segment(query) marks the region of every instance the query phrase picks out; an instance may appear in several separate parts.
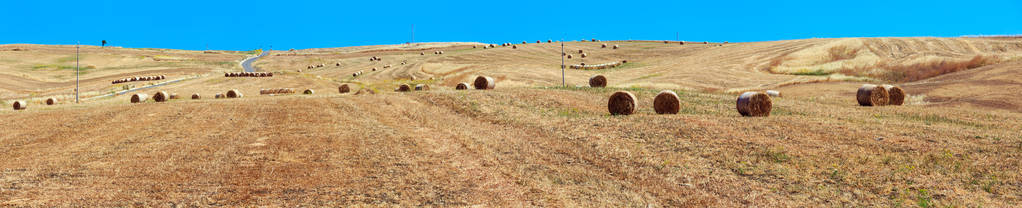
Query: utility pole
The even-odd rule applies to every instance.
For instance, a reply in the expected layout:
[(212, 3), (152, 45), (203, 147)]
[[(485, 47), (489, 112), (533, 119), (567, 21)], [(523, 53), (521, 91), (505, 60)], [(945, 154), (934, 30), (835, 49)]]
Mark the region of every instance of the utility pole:
[(76, 104), (79, 103), (79, 90), (80, 92), (79, 84), (79, 80), (80, 70), (79, 66), (80, 58), (80, 41), (76, 42), (76, 71), (75, 69), (76, 74), (75, 101)]
[(680, 39), (680, 33), (678, 32), (676, 32), (676, 41), (679, 41)]
[(415, 43), (414, 36), (414, 24), (412, 24), (411, 27), (411, 43)]
[(562, 81), (562, 86), (564, 87), (568, 87), (566, 86), (565, 77), (565, 62), (564, 58), (565, 54), (564, 49), (564, 43), (562, 39), (561, 44), (561, 49), (562, 55), (561, 53), (561, 57)]

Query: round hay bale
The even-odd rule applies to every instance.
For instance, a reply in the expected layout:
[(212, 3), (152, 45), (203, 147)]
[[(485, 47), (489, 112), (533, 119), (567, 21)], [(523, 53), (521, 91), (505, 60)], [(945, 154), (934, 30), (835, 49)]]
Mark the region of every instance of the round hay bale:
[(675, 92), (668, 90), (663, 90), (655, 97), (654, 102), (654, 110), (659, 114), (677, 114), (680, 110), (680, 100), (678, 96)]
[(352, 74), (353, 77), (357, 77), (358, 75), (358, 73), (356, 72)]
[(45, 102), (47, 106), (48, 105), (53, 105), (57, 104), (58, 100), (56, 98), (52, 97), (48, 98), (47, 98)]
[(201, 98), (200, 94), (196, 93), (195, 93), (191, 95), (191, 99), (199, 99)]
[(133, 103), (141, 103), (147, 100), (148, 99), (148, 95), (143, 93), (139, 93), (137, 94), (133, 94), (130, 99), (130, 102)]
[(882, 106), (887, 104), (889, 100), (889, 94), (885, 88), (883, 87), (871, 84), (865, 84), (858, 89), (856, 97), (858, 102), (861, 106)]
[(613, 115), (629, 115), (634, 113), (638, 109), (637, 100), (635, 96), (632, 93), (624, 91), (617, 91), (610, 96), (608, 103), (608, 108), (609, 112)]
[(607, 83), (607, 80), (605, 76), (601, 75), (594, 75), (596, 76), (592, 76), (589, 80), (589, 83), (590, 87), (600, 87), (598, 88), (606, 87)]
[(456, 90), (467, 90), (469, 88), (469, 84), (467, 83), (461, 82), (463, 83), (458, 83), (456, 86)]
[(742, 116), (757, 117), (764, 117), (769, 116), (772, 106), (772, 100), (767, 94), (759, 92), (745, 92), (738, 97), (737, 104), (737, 109)]
[(401, 84), (396, 91), (401, 92), (407, 92), (411, 91), (411, 87), (407, 84)]
[(571, 59), (573, 56), (570, 54), (569, 53), (566, 57), (567, 59)]
[(522, 41), (522, 44), (527, 44), (527, 41)]
[[(375, 67), (370, 70), (372, 71), (377, 71), (377, 68)], [(390, 66), (388, 65), (386, 66), (384, 67), (387, 68)]]
[(335, 66), (341, 66), (341, 65), (338, 61), (337, 63), (336, 61)]
[(547, 43), (548, 41), (548, 43), (552, 43), (552, 40), (548, 39)]
[(664, 41), (664, 44), (668, 44), (670, 42), (668, 41)]
[(897, 86), (891, 85), (883, 85), (883, 88), (888, 92), (889, 98), (887, 105), (903, 105), (906, 95), (907, 95), (903, 89)]
[(159, 78), (161, 80), (166, 79), (166, 76), (164, 75), (160, 75)]
[(779, 91), (773, 90), (768, 90), (767, 89), (766, 94), (772, 97), (781, 97), (781, 93)]
[(341, 85), (340, 85), (338, 89), (339, 91), (339, 93), (346, 93), (350, 92), (350, 89), (348, 84), (343, 84)]
[(239, 98), (243, 97), (242, 93), (241, 92), (235, 89), (230, 89), (226, 94), (226, 98)]
[(430, 85), (422, 84), (417, 84), (414, 89), (417, 91), (428, 91), (430, 89), (429, 86)]
[(482, 90), (494, 89), (495, 85), (495, 82), (493, 78), (485, 76), (478, 76), (474, 81), (473, 85), (475, 89)]
[(221, 93), (218, 93), (216, 94), (215, 95), (215, 99), (219, 99), (224, 98), (226, 97)]
[(585, 52), (581, 49), (579, 49), (578, 52), (580, 54), (584, 53)]
[(439, 50), (439, 54), (441, 54), (441, 55), (445, 53), (441, 50), (440, 52)]
[(539, 40), (537, 40), (536, 43), (541, 43), (541, 41)]
[(303, 91), (303, 94), (314, 94), (314, 91), (311, 89), (307, 89)]
[(420, 55), (424, 55), (424, 52), (420, 52)]
[(177, 93), (170, 93), (169, 98), (169, 99), (173, 100), (175, 99), (179, 99), (179, 97)]
[(12, 104), (12, 106), (14, 110), (23, 110), (27, 108), (27, 103), (24, 101), (20, 101), (14, 101)]
[(153, 100), (157, 102), (164, 102), (170, 100), (169, 95), (167, 92), (163, 91), (158, 91), (160, 92), (156, 92), (153, 96)]
[(685, 42), (684, 41), (680, 41), (679, 44), (680, 45), (685, 45)]
[(622, 60), (621, 62), (622, 64), (627, 63), (629, 62), (626, 60)]
[(601, 48), (607, 48), (607, 44), (606, 43), (602, 43), (601, 46)]
[(513, 45), (512, 47), (513, 49), (517, 49), (517, 45)]
[(587, 56), (587, 54), (585, 53), (581, 53), (580, 57), (582, 58), (586, 58)]
[(619, 45), (615, 45), (611, 48), (616, 49), (620, 48), (619, 47)]

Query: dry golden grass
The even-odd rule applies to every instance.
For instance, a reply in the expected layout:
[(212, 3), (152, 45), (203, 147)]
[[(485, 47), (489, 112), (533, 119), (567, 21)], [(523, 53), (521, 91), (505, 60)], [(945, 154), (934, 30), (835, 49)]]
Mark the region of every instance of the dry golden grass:
[[(66, 82), (51, 78), (66, 72), (20, 76), (23, 60), (0, 62), (0, 100), (26, 99), (33, 107), (23, 110), (0, 109), (5, 125), (0, 132), (0, 206), (477, 206), (624, 207), (914, 207), (1015, 207), (1021, 204), (1022, 110), (1021, 60), (1010, 57), (1022, 38), (852, 38), (718, 44), (665, 44), (647, 41), (603, 41), (621, 48), (600, 50), (601, 42), (565, 42), (568, 51), (587, 50), (586, 62), (598, 63), (628, 60), (628, 64), (602, 71), (566, 70), (567, 87), (560, 86), (560, 44), (539, 43), (520, 48), (471, 49), (471, 44), (435, 44), (282, 51), (256, 63), (262, 68), (279, 70), (274, 76), (256, 79), (224, 78), (221, 73), (234, 72), (241, 53), (205, 54), (200, 52), (115, 49), (156, 56), (229, 61), (236, 64), (224, 67), (202, 64), (180, 68), (164, 65), (168, 79), (186, 78), (182, 81), (138, 91), (216, 94), (232, 88), (253, 95), (261, 88), (289, 88), (333, 91), (343, 82), (374, 93), (323, 93), (305, 96), (248, 96), (236, 99), (172, 100), (160, 103), (129, 104), (128, 95), (94, 97), (108, 92), (110, 77), (144, 76), (152, 69), (110, 70), (88, 82), (86, 101), (77, 105), (64, 96), (62, 105), (38, 105), (52, 93), (68, 89)], [(902, 66), (934, 60), (970, 60), (978, 55), (997, 57), (997, 61), (958, 70), (942, 65), (933, 68), (939, 75), (920, 74), (921, 80), (898, 83), (910, 96), (902, 106), (859, 107), (855, 100), (856, 89), (873, 76), (829, 79), (813, 75), (795, 75), (785, 70), (808, 66), (826, 66), (830, 73), (860, 63)], [(770, 117), (743, 118), (735, 109), (738, 90), (760, 88), (784, 91), (784, 97), (773, 98)], [(636, 96), (639, 108), (630, 116), (609, 116), (607, 99), (614, 91), (630, 91)], [(677, 92), (681, 108), (678, 114), (660, 115), (652, 107), (657, 92), (667, 89)], [(492, 90), (455, 90), (451, 87), (481, 75), (492, 77), (500, 86)], [(606, 88), (584, 88), (595, 73), (614, 78)], [(430, 91), (407, 93), (390, 92), (400, 84), (436, 86)], [(29, 51), (0, 50), (0, 54), (34, 52), (43, 57), (50, 46), (25, 46)], [(444, 56), (418, 56), (423, 51), (445, 50)], [(295, 69), (326, 63), (330, 65), (294, 74)], [(374, 72), (368, 69), (389, 64), (394, 67)], [(366, 62), (370, 56), (381, 56), (382, 61)], [(366, 73), (353, 79), (350, 74), (360, 70)]]

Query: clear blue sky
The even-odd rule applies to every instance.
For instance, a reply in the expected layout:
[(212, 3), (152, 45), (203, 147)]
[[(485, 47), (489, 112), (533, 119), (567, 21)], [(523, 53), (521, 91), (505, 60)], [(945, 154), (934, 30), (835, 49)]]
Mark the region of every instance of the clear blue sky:
[(990, 1), (822, 1), (818, 0), (765, 2), (755, 1), (519, 1), (496, 2), (474, 1), (308, 1), (290, 0), (238, 2), (206, 1), (61, 1), (31, 1), (9, 0), (0, 4), (0, 43), (72, 44), (78, 39), (84, 44), (97, 45), (104, 39), (117, 46), (155, 48), (204, 49), (207, 43), (211, 49), (248, 50), (271, 45), (276, 49), (333, 47), (401, 43), (411, 41), (411, 25), (415, 25), (415, 42), (468, 41), (492, 43), (557, 39), (572, 40), (594, 38), (606, 40), (673, 40), (677, 31), (682, 40), (738, 42), (831, 37), (920, 36), (954, 37), (965, 35), (1022, 34), (1022, 0)]

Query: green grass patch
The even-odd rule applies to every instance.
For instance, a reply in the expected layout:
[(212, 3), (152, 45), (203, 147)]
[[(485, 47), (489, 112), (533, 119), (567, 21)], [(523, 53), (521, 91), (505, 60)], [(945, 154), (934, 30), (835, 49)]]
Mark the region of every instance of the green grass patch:
[(796, 72), (795, 72), (789, 74), (796, 75), (816, 76), (828, 76), (834, 72), (829, 72), (825, 71), (822, 69), (811, 70), (805, 69), (803, 69)]

